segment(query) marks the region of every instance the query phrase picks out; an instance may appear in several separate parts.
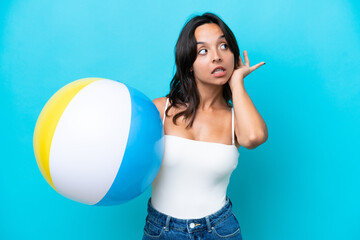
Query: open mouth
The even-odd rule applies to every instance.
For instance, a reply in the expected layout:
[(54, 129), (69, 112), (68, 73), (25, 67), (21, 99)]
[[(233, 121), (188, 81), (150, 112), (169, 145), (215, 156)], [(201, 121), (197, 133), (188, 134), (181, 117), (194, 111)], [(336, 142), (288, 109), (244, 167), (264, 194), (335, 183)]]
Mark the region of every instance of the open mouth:
[(226, 74), (226, 69), (220, 66), (217, 67), (213, 70), (211, 74), (215, 77), (224, 77)]
[(220, 73), (224, 72), (227, 70), (225, 68), (221, 67), (216, 67), (212, 72), (211, 74)]

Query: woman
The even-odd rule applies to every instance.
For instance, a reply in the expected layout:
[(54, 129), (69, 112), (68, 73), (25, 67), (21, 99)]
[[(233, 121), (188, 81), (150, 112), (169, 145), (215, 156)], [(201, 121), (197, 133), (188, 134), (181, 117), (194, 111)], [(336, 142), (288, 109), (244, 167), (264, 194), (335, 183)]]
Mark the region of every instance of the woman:
[(232, 212), (230, 199), (226, 196), (226, 191), (232, 171), (236, 168), (239, 155), (238, 150), (240, 146), (252, 149), (265, 142), (267, 138), (267, 126), (253, 104), (244, 87), (244, 78), (250, 73), (265, 63), (260, 63), (251, 67), (246, 51), (244, 51), (245, 65), (240, 57), (239, 50), (235, 37), (226, 24), (214, 14), (207, 13), (193, 18), (185, 25), (180, 34), (175, 50), (177, 70), (170, 84), (170, 93), (165, 97), (158, 98), (153, 100), (162, 116), (165, 134), (165, 148), (163, 162), (160, 170), (152, 185), (152, 196), (148, 203), (148, 214), (145, 225), (143, 239), (224, 239), (242, 239), (239, 223)]

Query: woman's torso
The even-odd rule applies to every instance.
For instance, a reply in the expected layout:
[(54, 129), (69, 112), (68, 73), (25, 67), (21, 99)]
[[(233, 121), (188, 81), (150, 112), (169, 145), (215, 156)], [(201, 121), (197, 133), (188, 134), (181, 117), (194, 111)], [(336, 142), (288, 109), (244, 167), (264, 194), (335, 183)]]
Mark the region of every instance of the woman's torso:
[[(224, 129), (230, 129), (229, 124), (231, 124), (232, 145), (228, 144), (193, 140), (186, 138), (169, 134), (165, 129), (165, 145), (163, 161), (159, 172), (152, 185), (152, 193), (151, 202), (154, 208), (161, 212), (176, 218), (187, 219), (201, 218), (217, 211), (223, 207), (226, 201), (226, 192), (231, 174), (237, 165), (239, 155), (234, 138), (234, 114), (232, 109), (232, 115), (231, 122), (224, 122)], [(168, 98), (164, 109), (163, 122), (173, 119), (166, 119), (165, 112), (168, 106)]]

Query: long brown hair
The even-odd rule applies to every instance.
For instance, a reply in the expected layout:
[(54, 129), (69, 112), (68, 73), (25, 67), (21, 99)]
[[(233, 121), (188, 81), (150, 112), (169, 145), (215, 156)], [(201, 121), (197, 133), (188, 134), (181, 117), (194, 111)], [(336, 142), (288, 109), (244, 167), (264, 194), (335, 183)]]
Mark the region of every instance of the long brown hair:
[[(168, 112), (171, 107), (183, 106), (187, 107), (184, 111), (177, 113), (173, 118), (173, 122), (176, 126), (176, 119), (183, 115), (186, 120), (191, 117), (190, 122), (186, 128), (192, 127), (196, 114), (196, 110), (199, 104), (199, 94), (193, 74), (191, 69), (197, 56), (197, 51), (196, 40), (194, 35), (196, 28), (204, 24), (210, 23), (214, 23), (218, 25), (224, 34), (226, 40), (230, 49), (234, 56), (234, 67), (238, 66), (239, 62), (239, 48), (235, 36), (227, 25), (217, 16), (211, 13), (205, 13), (205, 14), (193, 17), (186, 23), (181, 32), (177, 41), (175, 49), (175, 54), (176, 72), (170, 84), (170, 92), (166, 96), (170, 101), (170, 105), (166, 111), (166, 116), (168, 116)], [(223, 88), (223, 96), (228, 106), (232, 108), (232, 95), (230, 87), (228, 83), (226, 83)]]

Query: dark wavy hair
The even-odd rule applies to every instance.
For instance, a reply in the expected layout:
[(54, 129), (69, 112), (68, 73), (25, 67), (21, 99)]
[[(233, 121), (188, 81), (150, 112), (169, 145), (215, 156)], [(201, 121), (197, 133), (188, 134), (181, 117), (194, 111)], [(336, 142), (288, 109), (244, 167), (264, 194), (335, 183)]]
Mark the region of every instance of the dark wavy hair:
[[(188, 106), (185, 110), (176, 114), (173, 118), (173, 123), (176, 124), (176, 119), (183, 115), (186, 120), (191, 117), (190, 122), (186, 128), (192, 127), (196, 114), (196, 110), (199, 104), (199, 94), (193, 74), (191, 69), (197, 56), (197, 47), (196, 40), (194, 35), (196, 28), (204, 24), (211, 23), (217, 24), (223, 32), (230, 50), (234, 56), (234, 67), (236, 68), (239, 64), (239, 48), (235, 36), (227, 25), (217, 16), (211, 13), (204, 13), (203, 15), (195, 16), (188, 21), (183, 28), (180, 34), (175, 47), (175, 54), (176, 72), (170, 84), (170, 92), (166, 96), (170, 101), (170, 105), (166, 111), (166, 116), (168, 116), (168, 112), (171, 107)], [(223, 96), (229, 108), (232, 107), (232, 95), (230, 87), (228, 83), (225, 83), (223, 89)]]

